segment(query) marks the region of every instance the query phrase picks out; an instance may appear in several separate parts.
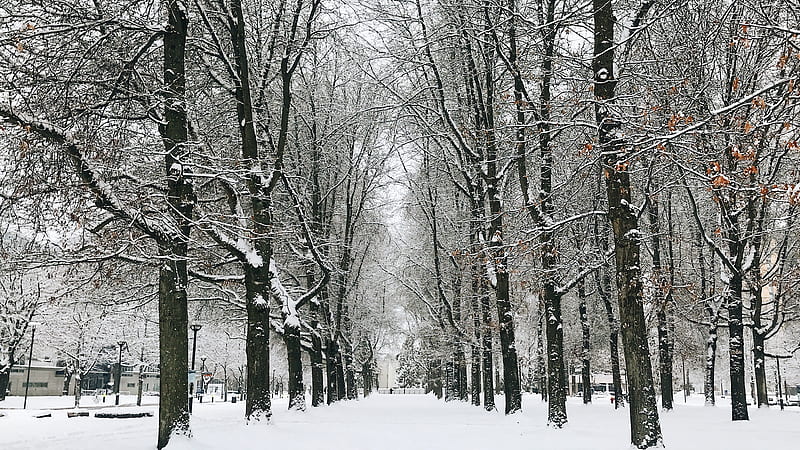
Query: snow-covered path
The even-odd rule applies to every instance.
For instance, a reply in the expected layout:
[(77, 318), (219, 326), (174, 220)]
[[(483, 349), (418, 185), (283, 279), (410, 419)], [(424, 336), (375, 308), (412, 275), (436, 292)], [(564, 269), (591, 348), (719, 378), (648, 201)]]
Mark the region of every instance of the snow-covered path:
[[(276, 399), (276, 412), (270, 425), (243, 425), (243, 403), (195, 404), (192, 439), (175, 439), (167, 448), (172, 450), (205, 449), (352, 450), (393, 450), (564, 449), (629, 449), (627, 409), (614, 410), (607, 398), (598, 398), (594, 405), (584, 406), (576, 399), (570, 399), (569, 409), (570, 423), (562, 430), (549, 429), (545, 424), (546, 406), (535, 397), (525, 397), (523, 414), (508, 417), (496, 412), (490, 413), (468, 405), (441, 402), (430, 396), (412, 395), (376, 395), (369, 399), (343, 403), (330, 407), (309, 409), (306, 413), (288, 412), (277, 407), (286, 399)], [(37, 449), (140, 450), (155, 448), (156, 418), (128, 419), (67, 418), (64, 410), (52, 411), (53, 417), (38, 419), (31, 417), (43, 410), (0, 410), (7, 416), (0, 418), (0, 449)], [(697, 405), (679, 403), (675, 411), (661, 415), (667, 448), (686, 450), (699, 448), (737, 450), (793, 448), (800, 439), (800, 407), (781, 412), (773, 409), (759, 411), (751, 408), (751, 422), (732, 424), (728, 407), (707, 408)], [(142, 409), (156, 411), (154, 405)]]

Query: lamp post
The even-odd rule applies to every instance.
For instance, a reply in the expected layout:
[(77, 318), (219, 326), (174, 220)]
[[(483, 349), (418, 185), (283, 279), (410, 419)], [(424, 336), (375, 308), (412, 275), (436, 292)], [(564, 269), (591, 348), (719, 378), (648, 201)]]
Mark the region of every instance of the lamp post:
[(195, 366), (196, 344), (196, 339), (198, 331), (202, 328), (202, 324), (192, 324), (190, 327), (193, 333), (193, 342), (192, 353), (191, 366), (191, 370), (195, 370)]
[(193, 333), (192, 355), (191, 362), (191, 369), (192, 375), (195, 375), (193, 380), (190, 382), (189, 391), (189, 412), (192, 413), (193, 409), (192, 407), (193, 399), (197, 392), (196, 380), (197, 378), (194, 373), (195, 367), (196, 345), (196, 339), (198, 331), (202, 328), (202, 324), (193, 324), (189, 327)]
[(121, 361), (123, 347), (126, 345), (126, 342), (121, 340), (122, 341), (118, 341), (119, 351), (118, 363), (117, 370), (117, 377), (115, 385), (115, 405), (119, 405), (120, 390), (122, 370)]
[(33, 322), (28, 323), (30, 324), (32, 330), (31, 343), (29, 355), (27, 372), (25, 388), (25, 394), (24, 398), (23, 409), (26, 409), (27, 403), (28, 391), (30, 384), (31, 365), (35, 334), (36, 328), (39, 323)]

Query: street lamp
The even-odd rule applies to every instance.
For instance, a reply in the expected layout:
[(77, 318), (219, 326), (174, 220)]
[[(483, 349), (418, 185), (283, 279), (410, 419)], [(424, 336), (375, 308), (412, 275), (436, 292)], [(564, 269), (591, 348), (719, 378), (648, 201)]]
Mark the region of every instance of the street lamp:
[(190, 382), (189, 391), (190, 392), (189, 399), (189, 411), (191, 414), (193, 410), (192, 406), (193, 398), (197, 393), (196, 379), (198, 379), (194, 373), (195, 367), (196, 343), (196, 339), (198, 331), (202, 328), (202, 324), (192, 324), (190, 327), (193, 333), (193, 340), (191, 365), (191, 369), (192, 375), (195, 375), (193, 380)]
[(119, 353), (117, 371), (117, 376), (115, 388), (115, 405), (119, 405), (120, 390), (122, 370), (121, 361), (123, 347), (127, 344), (125, 341), (120, 340), (117, 343), (119, 347)]
[(195, 370), (195, 366), (196, 344), (196, 339), (198, 331), (202, 328), (202, 324), (193, 324), (189, 327), (193, 332), (193, 346), (192, 351), (191, 370)]
[(32, 331), (30, 351), (29, 355), (27, 372), (25, 388), (25, 394), (24, 398), (23, 409), (26, 409), (27, 403), (28, 391), (30, 384), (31, 365), (35, 334), (36, 328), (38, 324), (37, 322), (29, 322), (29, 326), (31, 326)]

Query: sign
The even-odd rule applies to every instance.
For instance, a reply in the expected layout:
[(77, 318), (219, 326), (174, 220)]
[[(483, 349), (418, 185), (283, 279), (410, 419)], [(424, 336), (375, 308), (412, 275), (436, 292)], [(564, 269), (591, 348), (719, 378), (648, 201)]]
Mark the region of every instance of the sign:
[(204, 383), (208, 383), (212, 378), (213, 377), (213, 373), (209, 372), (204, 372), (202, 375), (202, 376)]

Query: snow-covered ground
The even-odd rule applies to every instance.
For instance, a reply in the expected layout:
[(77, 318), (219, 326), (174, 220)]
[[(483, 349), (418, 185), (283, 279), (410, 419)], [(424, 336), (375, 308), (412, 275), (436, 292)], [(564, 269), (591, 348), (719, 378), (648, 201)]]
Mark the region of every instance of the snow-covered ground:
[[(570, 422), (564, 430), (549, 429), (545, 424), (546, 405), (533, 396), (524, 398), (524, 413), (508, 417), (496, 412), (489, 413), (469, 405), (442, 402), (430, 396), (414, 395), (375, 395), (370, 398), (338, 404), (332, 407), (315, 408), (303, 413), (284, 411), (285, 399), (275, 399), (275, 411), (271, 425), (244, 425), (242, 403), (195, 403), (192, 421), (193, 437), (175, 439), (167, 448), (171, 450), (210, 449), (351, 450), (540, 449), (629, 449), (628, 409), (614, 410), (607, 397), (597, 397), (593, 405), (583, 406), (578, 399), (570, 399), (568, 410)], [(66, 409), (47, 409), (71, 406), (71, 398), (43, 397), (29, 398), (28, 410), (14, 409), (22, 406), (22, 398), (10, 397), (0, 404), (0, 449), (76, 449), (97, 450), (154, 449), (156, 439), (156, 417), (129, 419), (67, 418)], [(666, 446), (670, 449), (714, 449), (737, 450), (797, 448), (800, 437), (800, 407), (791, 407), (782, 412), (776, 407), (765, 410), (750, 409), (751, 421), (731, 423), (729, 407), (722, 398), (719, 407), (703, 408), (701, 396), (693, 396), (685, 406), (680, 399), (674, 411), (661, 414)], [(119, 407), (126, 412), (147, 411), (157, 412), (156, 397), (144, 398), (151, 405)], [(90, 408), (108, 406), (94, 411), (113, 412), (113, 397), (107, 397), (105, 405), (90, 398), (81, 403)], [(121, 404), (132, 404), (133, 397), (122, 397)], [(51, 418), (34, 418), (44, 413), (52, 413)], [(502, 412), (502, 396), (498, 396), (499, 407)]]

